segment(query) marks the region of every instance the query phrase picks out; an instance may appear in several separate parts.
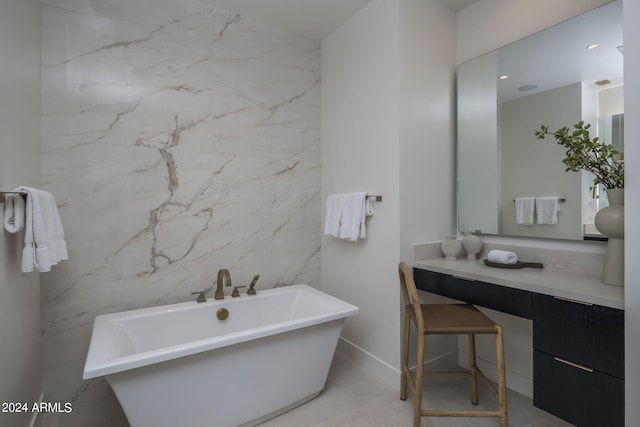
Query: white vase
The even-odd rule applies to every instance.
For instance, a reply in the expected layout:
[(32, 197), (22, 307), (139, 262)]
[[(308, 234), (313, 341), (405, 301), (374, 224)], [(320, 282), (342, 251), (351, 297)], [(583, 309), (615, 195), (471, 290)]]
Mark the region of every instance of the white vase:
[(602, 282), (606, 284), (620, 286), (624, 286), (624, 189), (607, 189), (606, 191), (609, 202), (609, 206), (602, 209), (597, 212), (595, 218), (595, 226), (601, 233), (608, 237), (607, 249), (602, 278)]
[(477, 255), (481, 252), (483, 245), (480, 237), (470, 232), (465, 232), (464, 237), (462, 241), (462, 246), (465, 251), (467, 255), (467, 259), (472, 260), (477, 259)]
[(462, 246), (461, 242), (457, 240), (454, 236), (447, 236), (441, 244), (441, 250), (444, 255), (446, 260), (456, 260), (459, 254), (462, 250)]

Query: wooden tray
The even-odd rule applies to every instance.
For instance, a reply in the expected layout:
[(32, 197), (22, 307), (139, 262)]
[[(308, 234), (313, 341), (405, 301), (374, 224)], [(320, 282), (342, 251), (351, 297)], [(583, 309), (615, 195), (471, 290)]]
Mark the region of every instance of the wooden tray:
[(518, 269), (526, 267), (533, 268), (543, 268), (543, 264), (541, 263), (527, 262), (523, 262), (519, 261), (514, 264), (504, 264), (491, 262), (487, 259), (483, 259), (484, 263), (488, 266), (496, 268), (513, 269)]

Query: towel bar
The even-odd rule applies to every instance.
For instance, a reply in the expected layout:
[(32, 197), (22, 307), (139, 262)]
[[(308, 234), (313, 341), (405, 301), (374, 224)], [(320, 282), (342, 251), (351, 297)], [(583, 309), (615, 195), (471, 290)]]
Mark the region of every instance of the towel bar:
[[(558, 201), (559, 203), (563, 203), (566, 202), (566, 198), (559, 198)], [(516, 200), (514, 198), (513, 200), (514, 204)]]
[(368, 195), (365, 197), (370, 198), (374, 198), (375, 196), (375, 201), (377, 202), (381, 202), (382, 200), (382, 196), (380, 195)]
[(0, 191), (0, 203), (4, 203), (7, 195), (18, 194), (24, 197), (23, 198), (27, 197), (25, 192), (5, 191)]

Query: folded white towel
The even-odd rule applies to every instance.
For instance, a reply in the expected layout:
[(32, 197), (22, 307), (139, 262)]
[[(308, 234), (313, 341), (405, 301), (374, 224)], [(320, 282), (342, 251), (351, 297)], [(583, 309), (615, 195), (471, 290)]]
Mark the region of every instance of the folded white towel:
[(17, 194), (9, 194), (5, 196), (4, 214), (3, 221), (5, 230), (10, 233), (16, 233), (22, 230), (25, 224), (25, 202), (21, 195)]
[(340, 225), (341, 205), (342, 199), (341, 195), (335, 194), (331, 194), (327, 196), (326, 205), (325, 217), (324, 232), (325, 234), (333, 237), (338, 238), (340, 233)]
[(535, 197), (520, 197), (515, 199), (516, 217), (516, 223), (519, 225), (532, 225), (534, 222)]
[(357, 241), (362, 235), (366, 236), (366, 230), (364, 225), (365, 219), (365, 207), (366, 193), (362, 192), (355, 193), (350, 193), (342, 196), (340, 223), (340, 231), (339, 238), (351, 241)]
[(30, 187), (22, 186), (13, 190), (27, 193), (25, 224), (25, 246), (23, 250), (22, 267), (22, 272), (30, 272), (35, 270), (42, 272), (50, 271), (52, 265), (56, 265), (59, 261), (68, 259), (68, 253), (61, 222), (54, 196), (48, 192)]
[(374, 214), (373, 206), (374, 202), (373, 198), (368, 198), (366, 192), (354, 192), (356, 193), (332, 194), (327, 196), (326, 205), (324, 227), (324, 234), (334, 237), (350, 241), (356, 241), (360, 238), (366, 238), (366, 217)]
[(365, 193), (364, 206), (363, 213), (361, 221), (360, 234), (360, 238), (366, 238), (366, 217), (374, 214), (373, 204), (374, 206), (374, 197), (367, 197)]
[(555, 196), (549, 197), (540, 197), (536, 198), (536, 219), (538, 224), (549, 225), (553, 225), (557, 224), (558, 220), (559, 202), (559, 197)]
[(488, 261), (495, 263), (504, 264), (517, 264), (517, 256), (515, 252), (500, 250), (490, 250), (487, 256)]

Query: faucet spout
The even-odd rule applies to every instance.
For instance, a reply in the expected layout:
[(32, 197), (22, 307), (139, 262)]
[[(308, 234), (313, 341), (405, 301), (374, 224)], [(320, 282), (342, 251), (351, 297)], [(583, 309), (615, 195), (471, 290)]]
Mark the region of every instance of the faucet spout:
[(248, 295), (256, 295), (257, 293), (255, 287), (256, 284), (260, 276), (261, 275), (255, 275), (249, 286), (249, 290), (247, 292)]
[(216, 284), (216, 289), (214, 297), (217, 300), (224, 299), (224, 292), (223, 287), (225, 286), (229, 287), (232, 286), (231, 278), (228, 269), (220, 269), (218, 272)]

